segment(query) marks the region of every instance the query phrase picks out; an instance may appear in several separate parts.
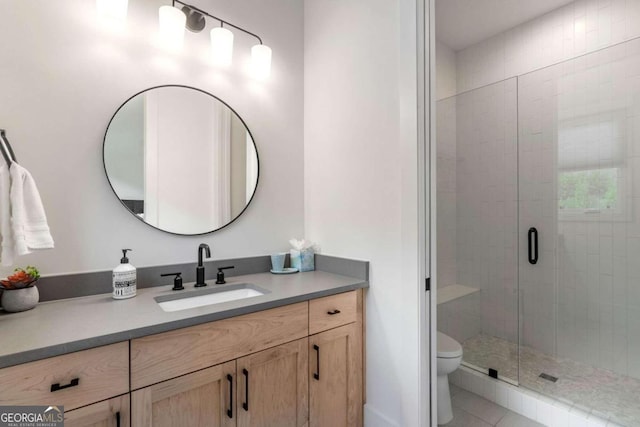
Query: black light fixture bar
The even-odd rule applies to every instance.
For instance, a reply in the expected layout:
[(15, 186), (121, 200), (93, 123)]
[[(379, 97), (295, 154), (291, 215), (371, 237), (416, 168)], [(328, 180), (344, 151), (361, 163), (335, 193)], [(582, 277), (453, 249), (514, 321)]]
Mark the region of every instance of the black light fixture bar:
[(261, 45), (263, 44), (262, 39), (257, 35), (243, 28), (233, 24), (220, 18), (213, 15), (195, 6), (186, 3), (179, 0), (172, 0), (172, 4), (175, 8), (175, 4), (178, 3), (203, 15), (209, 17), (218, 21), (221, 23), (221, 26), (227, 25), (232, 27), (245, 33), (257, 39)]

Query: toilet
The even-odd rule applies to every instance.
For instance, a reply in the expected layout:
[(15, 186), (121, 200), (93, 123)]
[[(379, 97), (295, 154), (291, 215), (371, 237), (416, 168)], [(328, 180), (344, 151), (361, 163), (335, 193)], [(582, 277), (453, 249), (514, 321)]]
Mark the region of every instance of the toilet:
[(437, 420), (438, 424), (445, 424), (451, 421), (453, 417), (449, 387), (448, 375), (456, 370), (460, 365), (462, 358), (462, 347), (456, 340), (440, 332), (437, 332)]

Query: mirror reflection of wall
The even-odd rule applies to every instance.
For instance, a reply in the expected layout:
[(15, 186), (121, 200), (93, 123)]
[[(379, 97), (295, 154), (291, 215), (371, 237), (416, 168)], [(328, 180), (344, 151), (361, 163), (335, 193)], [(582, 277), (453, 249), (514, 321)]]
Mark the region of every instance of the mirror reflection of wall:
[(201, 234), (221, 228), (241, 214), (253, 196), (257, 182), (258, 168), (257, 155), (252, 137), (242, 121), (226, 104), (201, 91), (178, 86), (167, 86), (146, 91), (132, 98), (116, 113), (109, 126), (105, 140), (105, 169), (115, 192), (124, 204), (143, 221), (159, 229), (178, 234)]
[(144, 97), (135, 97), (123, 106), (118, 115), (118, 120), (114, 120), (109, 128), (110, 142), (110, 149), (105, 151), (105, 162), (111, 166), (110, 178), (113, 186), (118, 189), (118, 194), (123, 201), (130, 201), (133, 206), (133, 201), (143, 201), (144, 195)]

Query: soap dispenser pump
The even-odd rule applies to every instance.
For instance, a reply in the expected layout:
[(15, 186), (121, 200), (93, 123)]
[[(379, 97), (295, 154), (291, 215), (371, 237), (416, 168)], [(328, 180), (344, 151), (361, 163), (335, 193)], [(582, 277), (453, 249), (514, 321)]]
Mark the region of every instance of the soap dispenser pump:
[(123, 255), (118, 266), (114, 268), (112, 277), (113, 279), (113, 299), (127, 299), (136, 296), (136, 268), (130, 264), (126, 253), (132, 249), (122, 249)]

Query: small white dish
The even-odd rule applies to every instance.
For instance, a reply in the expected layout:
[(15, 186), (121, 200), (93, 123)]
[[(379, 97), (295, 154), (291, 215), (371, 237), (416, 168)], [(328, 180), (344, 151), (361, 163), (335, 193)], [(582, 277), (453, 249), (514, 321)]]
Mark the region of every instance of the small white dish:
[(271, 270), (269, 271), (273, 274), (288, 274), (297, 273), (299, 270), (296, 268), (284, 268), (284, 269), (280, 271)]

